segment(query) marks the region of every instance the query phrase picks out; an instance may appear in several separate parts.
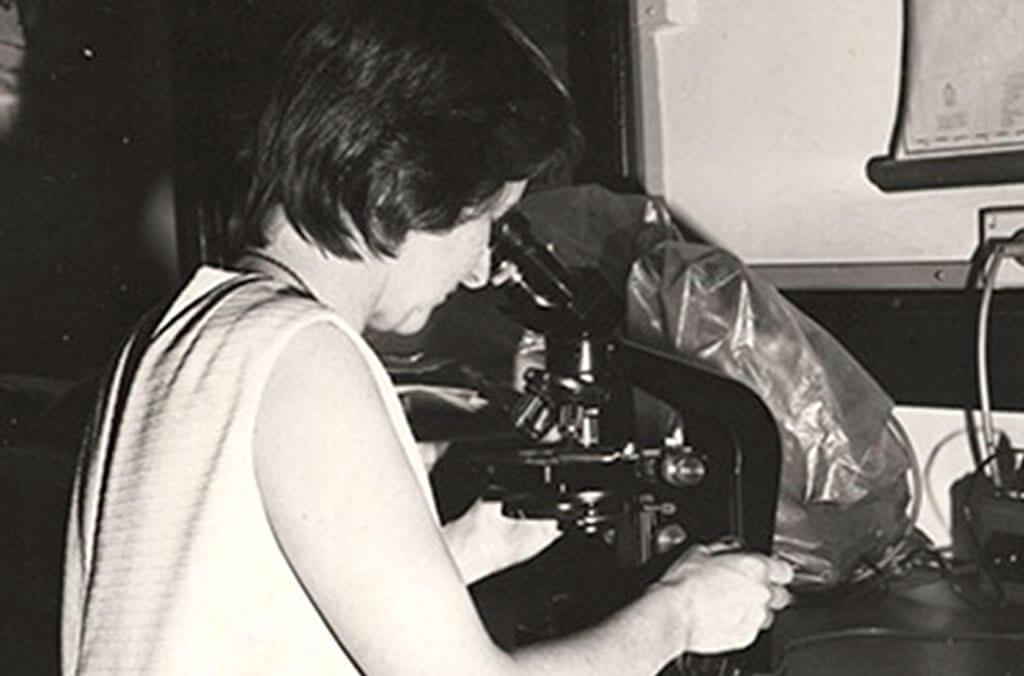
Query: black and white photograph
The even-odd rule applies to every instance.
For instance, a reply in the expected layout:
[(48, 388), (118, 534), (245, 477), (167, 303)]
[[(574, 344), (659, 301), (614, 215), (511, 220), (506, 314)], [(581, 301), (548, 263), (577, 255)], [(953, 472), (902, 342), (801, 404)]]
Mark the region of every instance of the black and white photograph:
[(1024, 676), (1024, 1), (978, 0), (0, 0), (0, 674), (16, 676), (182, 675), (241, 676)]

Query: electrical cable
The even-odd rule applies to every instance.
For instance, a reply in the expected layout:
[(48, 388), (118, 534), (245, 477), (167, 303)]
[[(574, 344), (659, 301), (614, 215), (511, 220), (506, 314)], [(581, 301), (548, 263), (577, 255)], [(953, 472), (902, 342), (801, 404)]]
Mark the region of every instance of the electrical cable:
[[(889, 638), (900, 640), (932, 641), (947, 644), (972, 641), (1024, 641), (1024, 633), (988, 632), (955, 632), (940, 634), (874, 626), (867, 626), (817, 633), (787, 642), (783, 648), (780, 662), (772, 674), (778, 676), (785, 674), (788, 659), (794, 652), (818, 643), (847, 638)], [(923, 554), (936, 563), (934, 568), (956, 595), (960, 598), (973, 610), (980, 613), (989, 613), (1002, 605), (1002, 600), (987, 603), (970, 595), (956, 578), (957, 572), (953, 570), (952, 565), (936, 549), (924, 547), (912, 553), (907, 558), (915, 558)]]
[[(961, 508), (972, 544), (978, 555), (978, 569), (991, 583), (996, 595), (993, 605), (985, 605), (970, 597), (955, 579), (951, 564), (939, 551), (929, 547), (920, 547), (907, 553), (895, 544), (884, 559), (875, 563), (866, 562), (878, 577), (886, 577), (897, 563), (913, 560), (924, 553), (937, 565), (936, 569), (957, 595), (977, 611), (986, 612), (1005, 604), (1005, 593), (980, 545), (970, 507), (977, 483), (991, 464), (996, 491), (1000, 483), (995, 461), (1008, 453), (999, 451), (992, 410), (988, 369), (988, 326), (998, 272), (1007, 251), (1000, 241), (990, 248), (983, 261), (984, 284), (978, 314), (977, 339), (977, 373), (984, 453), (969, 479), (968, 498)], [(964, 632), (940, 634), (873, 626), (822, 632), (790, 641), (784, 646), (779, 664), (771, 673), (776, 676), (785, 675), (789, 658), (794, 652), (817, 644), (835, 640), (865, 638), (889, 638), (897, 640), (939, 642), (947, 645), (958, 642), (1024, 642), (1024, 633)], [(901, 542), (909, 537), (921, 509), (925, 487), (924, 474), (905, 430), (898, 420), (892, 418), (889, 424), (892, 432), (908, 454), (914, 492), (909, 510), (912, 517), (908, 530)], [(933, 448), (926, 466), (928, 470), (939, 451), (964, 431), (957, 431), (946, 436)], [(1019, 455), (1021, 451), (1009, 451), (1010, 455)]]
[[(899, 579), (905, 584), (905, 578), (916, 569), (920, 568), (920, 556), (926, 555), (937, 564), (933, 569), (939, 573), (955, 593), (975, 610), (989, 610), (992, 606), (986, 605), (971, 597), (954, 577), (950, 564), (932, 545), (928, 537), (916, 529), (916, 524), (922, 507), (926, 485), (925, 476), (906, 431), (898, 419), (892, 418), (887, 426), (908, 455), (913, 491), (911, 503), (908, 510), (909, 520), (906, 531), (901, 538), (888, 547), (883, 557), (876, 561), (862, 559), (859, 568), (846, 583), (848, 587), (861, 589), (863, 593), (870, 593), (868, 583), (874, 583), (874, 591), (886, 592)], [(964, 429), (946, 435), (932, 451), (929, 458), (930, 465), (938, 451), (959, 435), (966, 434)], [(999, 594), (994, 606), (1002, 605), (1001, 588), (997, 581), (993, 586)], [(915, 537), (928, 543), (914, 546)], [(983, 468), (993, 460), (989, 458), (980, 463)], [(987, 569), (981, 565), (977, 567), (984, 575)], [(971, 523), (969, 515), (966, 520)]]
[(925, 492), (930, 506), (939, 518), (940, 525), (945, 533), (950, 533), (951, 525), (942, 518), (939, 500), (934, 493), (931, 478), (933, 466), (941, 452), (954, 440), (962, 435), (966, 436), (969, 432), (965, 429), (957, 429), (948, 433), (933, 446), (923, 467), (923, 480), (925, 484)]
[(877, 560), (871, 560), (866, 557), (860, 559), (863, 569), (859, 575), (855, 569), (848, 583), (852, 585), (858, 585), (871, 578), (880, 578), (884, 587), (886, 574), (893, 566), (907, 557), (905, 546), (915, 534), (923, 502), (924, 480), (920, 464), (906, 429), (895, 416), (890, 415), (886, 423), (886, 427), (906, 455), (911, 476), (911, 500), (908, 509), (907, 522), (903, 533), (885, 549), (884, 554)]
[(988, 613), (1000, 607), (1001, 602), (985, 596), (979, 599), (977, 594), (971, 594), (960, 580), (966, 575), (972, 575), (980, 572), (980, 567), (973, 564), (958, 564), (955, 570), (954, 565), (941, 551), (935, 549), (924, 549), (919, 553), (928, 555), (935, 563), (935, 569), (954, 593), (958, 597), (974, 610), (981, 613)]
[[(994, 294), (996, 280), (1004, 255), (1003, 247), (996, 243), (988, 253), (985, 261), (984, 284), (978, 314), (977, 337), (977, 373), (978, 391), (982, 420), (982, 432), (985, 450), (985, 463), (995, 453), (996, 445), (990, 398), (990, 388), (988, 374), (988, 358), (987, 351), (989, 318), (992, 298)], [(992, 472), (997, 484), (999, 483), (998, 468), (993, 465)]]
[[(960, 510), (963, 517), (970, 543), (976, 556), (980, 573), (988, 580), (995, 592), (995, 603), (999, 606), (1005, 605), (1006, 599), (1005, 591), (1002, 582), (994, 569), (994, 563), (989, 555), (985, 551), (976, 531), (974, 515), (971, 509), (977, 489), (978, 482), (985, 477), (985, 470), (988, 465), (1005, 456), (1015, 457), (1024, 454), (1024, 450), (1018, 449), (994, 452), (990, 457), (986, 458), (968, 478), (967, 496), (962, 505)], [(989, 484), (998, 496), (1004, 494), (998, 485)]]
[(890, 416), (886, 425), (896, 438), (899, 445), (904, 449), (910, 466), (913, 494), (910, 507), (908, 527), (904, 537), (910, 536), (920, 515), (923, 500), (924, 480), (922, 469), (912, 443), (904, 426), (895, 416)]

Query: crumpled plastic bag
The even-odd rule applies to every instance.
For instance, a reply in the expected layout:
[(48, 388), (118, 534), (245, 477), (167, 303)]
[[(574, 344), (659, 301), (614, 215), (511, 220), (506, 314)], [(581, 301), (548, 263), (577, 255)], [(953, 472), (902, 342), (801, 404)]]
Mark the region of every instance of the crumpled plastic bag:
[(876, 562), (910, 530), (908, 473), (912, 449), (892, 415), (893, 401), (836, 339), (785, 299), (781, 293), (728, 252), (707, 246), (670, 240), (657, 245), (636, 261), (627, 280), (627, 331), (631, 338), (670, 353), (683, 355), (747, 385), (763, 399), (776, 420), (781, 437), (782, 463), (774, 552), (794, 565), (798, 586), (827, 588), (844, 581), (859, 564)]

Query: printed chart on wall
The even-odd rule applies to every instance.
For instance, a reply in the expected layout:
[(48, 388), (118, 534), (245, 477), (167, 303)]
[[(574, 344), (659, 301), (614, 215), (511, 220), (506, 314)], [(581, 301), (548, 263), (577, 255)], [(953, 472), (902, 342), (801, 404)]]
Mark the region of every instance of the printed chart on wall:
[(906, 0), (906, 52), (902, 123), (897, 130), (893, 151), (895, 159), (920, 159), (998, 153), (1024, 150), (1024, 2), (1016, 0)]

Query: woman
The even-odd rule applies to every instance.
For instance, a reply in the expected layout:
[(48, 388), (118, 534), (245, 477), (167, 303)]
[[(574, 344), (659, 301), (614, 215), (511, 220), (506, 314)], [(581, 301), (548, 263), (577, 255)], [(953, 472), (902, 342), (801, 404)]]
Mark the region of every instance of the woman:
[(360, 334), (365, 329), (413, 333), (459, 284), (479, 287), (489, 280), (488, 237), (491, 223), (516, 204), (530, 179), (571, 153), (574, 135), (570, 101), (538, 52), (507, 22), (472, 0), (359, 0), (333, 3), (292, 39), (252, 145), (251, 187), (242, 212), (242, 252), (233, 270), (201, 268), (169, 307), (123, 350), (79, 469), (69, 530), (63, 617), (64, 673), (122, 673), (651, 674), (681, 651), (719, 651), (746, 646), (787, 600), (788, 567), (761, 556), (691, 551), (638, 601), (583, 635), (506, 654), (490, 641), (474, 609), (466, 584), (536, 554), (556, 536), (551, 524), (507, 521), (485, 506), (442, 529), (435, 516), (426, 475), (393, 389)]

